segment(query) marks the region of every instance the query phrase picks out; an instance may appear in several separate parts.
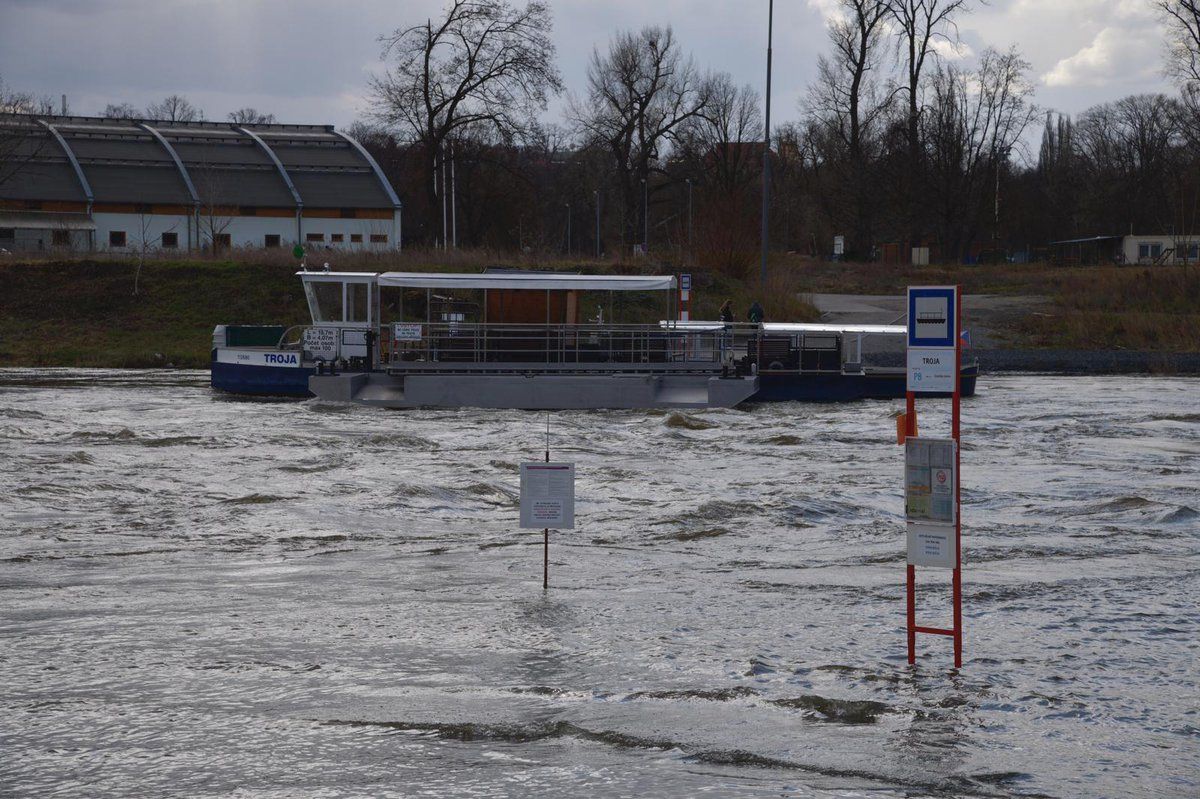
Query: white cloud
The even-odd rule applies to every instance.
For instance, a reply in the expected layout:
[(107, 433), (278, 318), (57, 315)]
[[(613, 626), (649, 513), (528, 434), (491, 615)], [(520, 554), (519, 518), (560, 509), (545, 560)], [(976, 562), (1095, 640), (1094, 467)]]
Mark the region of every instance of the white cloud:
[(1140, 80), (1152, 76), (1156, 70), (1161, 41), (1152, 30), (1123, 27), (1106, 27), (1099, 31), (1090, 43), (1072, 55), (1058, 61), (1041, 79), (1049, 87), (1101, 86), (1125, 83), (1131, 80)]
[(935, 52), (942, 58), (950, 61), (967, 59), (975, 55), (974, 50), (966, 43), (960, 40), (956, 41), (939, 38), (931, 41), (931, 49)]
[(834, 19), (838, 19), (844, 17), (844, 12), (838, 0), (807, 0), (807, 4), (809, 8), (816, 12), (827, 22)]

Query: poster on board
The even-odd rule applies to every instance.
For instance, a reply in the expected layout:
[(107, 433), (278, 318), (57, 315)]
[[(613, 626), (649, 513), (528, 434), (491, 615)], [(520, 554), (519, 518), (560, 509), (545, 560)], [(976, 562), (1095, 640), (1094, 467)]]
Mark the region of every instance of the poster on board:
[(532, 529), (552, 528), (557, 529), (574, 529), (574, 463), (520, 463), (520, 527)]

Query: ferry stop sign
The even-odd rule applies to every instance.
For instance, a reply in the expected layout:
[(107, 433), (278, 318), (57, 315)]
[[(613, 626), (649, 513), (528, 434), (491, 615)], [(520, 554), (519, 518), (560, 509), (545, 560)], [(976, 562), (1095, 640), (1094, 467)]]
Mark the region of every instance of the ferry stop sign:
[(907, 298), (908, 319), (907, 356), (907, 390), (916, 393), (949, 393), (954, 390), (957, 355), (956, 350), (957, 340), (957, 288), (953, 286), (936, 287), (909, 287)]
[(908, 314), (908, 348), (954, 348), (956, 344), (955, 338), (956, 324), (956, 288), (952, 286), (946, 287), (909, 287), (908, 292), (907, 310)]

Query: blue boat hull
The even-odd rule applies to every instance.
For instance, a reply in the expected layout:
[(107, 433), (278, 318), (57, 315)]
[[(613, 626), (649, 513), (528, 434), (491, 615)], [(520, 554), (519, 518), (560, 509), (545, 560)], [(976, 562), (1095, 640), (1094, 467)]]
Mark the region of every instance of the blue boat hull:
[[(839, 402), (869, 399), (903, 399), (906, 395), (906, 375), (901, 371), (896, 373), (854, 374), (829, 373), (825, 374), (759, 374), (760, 389), (750, 400), (756, 402), (802, 401), (807, 402)], [(961, 376), (961, 386), (962, 396), (974, 396), (978, 367), (971, 366), (963, 369)], [(949, 397), (949, 393), (922, 395), (933, 397)]]
[(261, 396), (312, 397), (308, 387), (308, 377), (314, 373), (314, 368), (296, 367), (279, 367), (259, 365), (220, 363), (214, 358), (211, 365), (211, 384), (214, 389), (240, 394)]

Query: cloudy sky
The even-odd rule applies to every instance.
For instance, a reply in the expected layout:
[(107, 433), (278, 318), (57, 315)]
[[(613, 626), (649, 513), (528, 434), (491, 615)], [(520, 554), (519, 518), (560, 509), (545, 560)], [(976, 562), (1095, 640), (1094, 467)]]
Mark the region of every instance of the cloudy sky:
[[(367, 76), (381, 68), (378, 35), (438, 13), (442, 0), (0, 0), (0, 76), (10, 88), (56, 97), (66, 93), (73, 113), (96, 114), (108, 103), (128, 102), (141, 107), (172, 92), (184, 94), (214, 119), (245, 105), (276, 114), (280, 121), (348, 124), (367, 109)], [(1032, 66), (1039, 106), (1070, 113), (1132, 93), (1172, 90), (1159, 73), (1164, 37), (1148, 0), (991, 0), (960, 19), (963, 58), (968, 60), (984, 48), (1017, 45)], [(618, 29), (668, 23), (701, 66), (728, 71), (738, 80), (762, 86), (767, 0), (551, 0), (560, 68), (570, 91), (581, 91), (588, 54)], [(814, 76), (817, 56), (827, 49), (823, 20), (836, 0), (782, 0), (776, 4), (773, 120), (796, 118), (798, 101)]]

